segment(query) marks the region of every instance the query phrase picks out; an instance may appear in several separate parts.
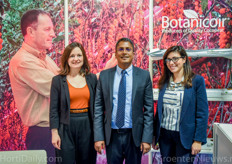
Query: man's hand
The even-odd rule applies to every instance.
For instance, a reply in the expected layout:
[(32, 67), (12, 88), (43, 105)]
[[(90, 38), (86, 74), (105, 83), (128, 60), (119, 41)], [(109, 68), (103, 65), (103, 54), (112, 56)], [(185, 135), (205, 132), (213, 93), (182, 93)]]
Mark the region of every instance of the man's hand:
[(94, 144), (95, 149), (98, 153), (102, 154), (102, 149), (105, 149), (105, 142), (103, 141), (99, 141), (95, 142), (95, 146)]
[(151, 147), (149, 143), (142, 142), (140, 148), (140, 149), (143, 153), (144, 154), (150, 151)]
[(113, 67), (117, 65), (117, 60), (115, 56), (115, 53), (113, 53), (111, 59), (108, 61), (107, 62), (104, 69), (108, 69)]
[(55, 148), (61, 150), (60, 145), (61, 147), (61, 141), (60, 137), (58, 133), (58, 130), (56, 129), (52, 129), (52, 143)]
[[(108, 61), (107, 62), (104, 68), (104, 70), (107, 69), (111, 68), (117, 65), (117, 59), (115, 57), (115, 53), (113, 53), (111, 59)], [(97, 79), (99, 79), (100, 73), (99, 71), (97, 74), (96, 72)]]
[(191, 148), (192, 151), (191, 152), (192, 155), (194, 155), (198, 154), (201, 150), (201, 142), (197, 141), (194, 141)]

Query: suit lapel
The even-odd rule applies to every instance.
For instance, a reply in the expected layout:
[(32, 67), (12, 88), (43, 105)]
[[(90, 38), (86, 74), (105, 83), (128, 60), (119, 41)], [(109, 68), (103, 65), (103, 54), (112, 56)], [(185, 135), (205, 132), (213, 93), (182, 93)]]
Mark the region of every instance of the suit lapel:
[[(87, 85), (89, 89), (90, 95), (92, 95), (93, 95), (92, 90), (93, 92), (92, 88), (93, 88), (90, 81), (90, 77), (91, 76), (87, 75), (85, 76)], [(91, 99), (93, 97), (90, 96), (90, 102), (92, 102)], [(92, 105), (92, 104), (91, 103), (91, 105)]]
[(86, 75), (85, 78), (86, 78), (86, 82), (89, 88), (89, 90), (92, 90), (91, 87), (92, 89), (92, 86), (90, 82), (90, 78), (89, 75)]
[(161, 120), (163, 111), (162, 112), (163, 106), (163, 98), (165, 91), (167, 87), (167, 83), (165, 83), (162, 89), (161, 89), (159, 93), (158, 106), (158, 112), (159, 116), (158, 114), (159, 120)]
[(182, 120), (186, 111), (187, 111), (189, 103), (192, 97), (191, 98), (192, 94), (192, 88), (185, 88), (184, 91), (184, 95), (182, 107), (181, 113), (180, 118), (181, 116), (180, 120), (180, 124)]
[(92, 95), (96, 94), (94, 92), (94, 88), (93, 90), (94, 87), (92, 85), (90, 75), (87, 75), (85, 76), (87, 85), (89, 89), (90, 95), (90, 99), (89, 104), (92, 120), (93, 118), (93, 114), (94, 116), (93, 112), (94, 110), (93, 111), (94, 103), (93, 105), (94, 101), (94, 97)]
[(114, 83), (114, 79), (115, 75), (116, 67), (115, 67), (111, 69), (109, 73), (109, 85), (110, 97), (110, 101), (111, 103), (112, 102), (111, 104), (110, 102), (110, 108), (112, 112), (113, 109), (112, 104), (113, 104), (113, 93)]
[(68, 111), (70, 108), (70, 99), (69, 90), (67, 82), (66, 76), (63, 76), (62, 79), (63, 84), (65, 92), (65, 95), (68, 106)]
[[(133, 66), (133, 73), (132, 88), (132, 107), (134, 103), (135, 105), (134, 101), (137, 87), (138, 83), (139, 79), (138, 81), (139, 77), (138, 70), (137, 68)], [(134, 109), (133, 106), (132, 109)]]

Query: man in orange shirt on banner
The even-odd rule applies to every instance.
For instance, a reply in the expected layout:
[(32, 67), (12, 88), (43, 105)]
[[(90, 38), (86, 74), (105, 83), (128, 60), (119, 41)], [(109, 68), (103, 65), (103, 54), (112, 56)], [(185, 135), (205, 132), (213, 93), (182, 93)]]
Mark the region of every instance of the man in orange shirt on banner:
[[(53, 77), (59, 73), (59, 69), (54, 61), (46, 54), (46, 50), (52, 48), (52, 41), (55, 36), (53, 24), (49, 13), (39, 9), (33, 9), (26, 12), (21, 19), (21, 29), (24, 39), (22, 46), (19, 50), (13, 57), (10, 62), (9, 69), (9, 73), (11, 85), (14, 97), (18, 110), (18, 112), (24, 125), (29, 127), (26, 136), (26, 146), (28, 150), (46, 150), (48, 159), (48, 163), (53, 163), (61, 159), (55, 159), (55, 153), (53, 145), (51, 143), (51, 132), (49, 126), (49, 114), (50, 94), (51, 82)], [(111, 64), (115, 63), (113, 57), (106, 65), (106, 67), (111, 67)]]

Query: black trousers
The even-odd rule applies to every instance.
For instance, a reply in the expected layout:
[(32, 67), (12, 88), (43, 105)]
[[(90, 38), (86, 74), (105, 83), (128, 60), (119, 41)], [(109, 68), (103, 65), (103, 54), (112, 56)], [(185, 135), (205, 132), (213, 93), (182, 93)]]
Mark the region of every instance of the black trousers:
[(167, 130), (163, 128), (161, 128), (160, 136), (159, 141), (160, 151), (162, 159), (163, 164), (192, 164), (194, 161), (195, 155), (191, 155), (191, 149), (185, 149), (181, 144), (179, 132)]
[(125, 164), (140, 164), (141, 162), (142, 153), (140, 150), (140, 146), (138, 147), (135, 146), (132, 135), (132, 131), (130, 130), (123, 132), (117, 132), (117, 130), (112, 130), (111, 136), (111, 140), (108, 146), (106, 146), (106, 150), (107, 162), (109, 164), (122, 164), (125, 158)]
[(27, 150), (45, 150), (47, 154), (47, 163), (50, 164), (55, 164), (58, 160), (59, 159), (55, 158), (55, 149), (52, 144), (51, 141), (51, 131), (49, 127), (44, 127), (32, 126), (30, 127), (29, 127), (28, 131), (27, 131), (25, 143), (26, 143)]
[(64, 125), (59, 129), (59, 133), (61, 137), (61, 150), (56, 149), (57, 157), (61, 157), (62, 160), (63, 161), (59, 163), (66, 164), (95, 164), (96, 162), (96, 152), (94, 148), (94, 145), (93, 132), (88, 113), (70, 113), (70, 125)]

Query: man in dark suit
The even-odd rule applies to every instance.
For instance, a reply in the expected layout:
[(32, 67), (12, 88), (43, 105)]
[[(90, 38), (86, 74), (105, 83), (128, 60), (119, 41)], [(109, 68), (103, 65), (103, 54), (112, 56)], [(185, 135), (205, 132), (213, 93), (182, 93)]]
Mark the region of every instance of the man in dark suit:
[(95, 148), (99, 153), (106, 147), (107, 162), (110, 164), (116, 164), (123, 163), (124, 158), (126, 163), (141, 163), (142, 154), (149, 152), (152, 141), (153, 133), (153, 116), (154, 112), (153, 107), (153, 100), (152, 85), (149, 72), (141, 69), (132, 65), (132, 61), (134, 56), (134, 46), (132, 41), (127, 38), (121, 38), (116, 45), (116, 52), (115, 56), (119, 64), (115, 67), (101, 72), (96, 90), (94, 120), (94, 132)]

